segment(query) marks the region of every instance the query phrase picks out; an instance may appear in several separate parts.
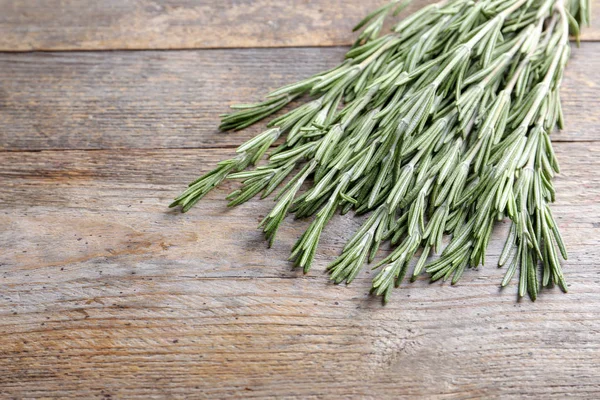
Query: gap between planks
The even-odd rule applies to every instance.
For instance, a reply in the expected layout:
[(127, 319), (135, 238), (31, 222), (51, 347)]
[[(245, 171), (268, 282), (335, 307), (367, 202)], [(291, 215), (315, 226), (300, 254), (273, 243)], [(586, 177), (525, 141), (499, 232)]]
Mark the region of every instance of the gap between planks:
[[(68, 152), (121, 152), (125, 151), (133, 153), (134, 152), (163, 151), (194, 150), (234, 150), (240, 146), (234, 145), (226, 145), (215, 146), (179, 147), (162, 147), (140, 148), (119, 147), (117, 148), (92, 148), (46, 149), (0, 149), (0, 153), (35, 153)], [(599, 139), (581, 140), (555, 140), (551, 143), (593, 143), (600, 142), (600, 137)], [(270, 145), (270, 148), (275, 148), (280, 145)]]

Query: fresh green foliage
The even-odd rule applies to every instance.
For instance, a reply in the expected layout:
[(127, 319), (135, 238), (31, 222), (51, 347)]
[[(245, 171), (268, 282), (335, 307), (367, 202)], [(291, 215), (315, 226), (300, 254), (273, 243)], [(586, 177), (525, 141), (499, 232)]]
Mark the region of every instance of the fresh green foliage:
[[(558, 90), (570, 52), (569, 33), (578, 37), (580, 24), (589, 24), (590, 5), (588, 0), (450, 0), (430, 5), (397, 23), (390, 34), (378, 36), (387, 14), (404, 8), (408, 1), (395, 1), (371, 13), (356, 28), (365, 28), (342, 64), (330, 70), (272, 92), (263, 103), (236, 106), (237, 112), (223, 116), (222, 129), (242, 129), (280, 110), (295, 99), (310, 100), (270, 122), (267, 130), (239, 147), (235, 158), (220, 162), (217, 168), (193, 182), (170, 206), (180, 205), (184, 212), (225, 179), (239, 179), (242, 186), (228, 197), (231, 206), (240, 204), (261, 193), (264, 198), (281, 186), (273, 209), (260, 224), (270, 244), (288, 212), (299, 218), (315, 217), (293, 248), (290, 259), (307, 273), (311, 267), (323, 229), (336, 212), (372, 213), (328, 269), (334, 282), (352, 282), (366, 262), (371, 262), (382, 244), (389, 241), (394, 247), (390, 254), (374, 266), (380, 270), (373, 281), (373, 291), (388, 300), (393, 288), (403, 281), (412, 259), (418, 257), (411, 279), (426, 271), (433, 281), (444, 278), (456, 283), (467, 268), (482, 266), (495, 221), (508, 217), (513, 223), (498, 265), (507, 269), (502, 285), (506, 286), (518, 271), (518, 293), (536, 299), (540, 287), (555, 284), (567, 291), (559, 259), (568, 257), (549, 205), (556, 195), (551, 180), (560, 170), (548, 136), (556, 126), (564, 125)], [(260, 161), (269, 150), (268, 161), (250, 169)], [(444, 234), (451, 238), (447, 246), (442, 248)], [(441, 253), (437, 259), (428, 262), (431, 253)], [(282, 136), (282, 145), (271, 147)]]

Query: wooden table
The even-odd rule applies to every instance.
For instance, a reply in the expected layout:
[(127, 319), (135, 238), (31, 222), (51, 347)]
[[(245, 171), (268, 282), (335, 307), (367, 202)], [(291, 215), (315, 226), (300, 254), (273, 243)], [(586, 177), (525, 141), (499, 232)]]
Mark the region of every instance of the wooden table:
[[(260, 130), (261, 125), (239, 133), (218, 133), (218, 116), (232, 103), (254, 101), (271, 89), (337, 64), (353, 39), (350, 27), (383, 0), (198, 1), (186, 0), (22, 1), (0, 0), (0, 275), (0, 398), (333, 398), (541, 398), (600, 398), (600, 247), (600, 109), (600, 29), (586, 29), (581, 49), (574, 49), (562, 89), (567, 129), (552, 135), (563, 173), (555, 179), (558, 195), (554, 209), (571, 256), (563, 266), (571, 293), (544, 289), (537, 302), (516, 301), (516, 287), (498, 290), (504, 271), (494, 267), (508, 224), (499, 223), (490, 245), (488, 265), (466, 273), (459, 285), (429, 284), (426, 277), (397, 289), (387, 307), (368, 294), (372, 276), (365, 270), (350, 287), (331, 285), (322, 270), (360, 223), (355, 217), (337, 217), (323, 236), (314, 269), (305, 278), (284, 260), (307, 222), (285, 222), (274, 248), (268, 250), (256, 225), (272, 204), (255, 200), (235, 209), (227, 209), (223, 198), (234, 186), (231, 182), (210, 194), (199, 206), (184, 216), (166, 207), (191, 179), (234, 153), (234, 147)], [(415, 1), (413, 11), (426, 2)]]

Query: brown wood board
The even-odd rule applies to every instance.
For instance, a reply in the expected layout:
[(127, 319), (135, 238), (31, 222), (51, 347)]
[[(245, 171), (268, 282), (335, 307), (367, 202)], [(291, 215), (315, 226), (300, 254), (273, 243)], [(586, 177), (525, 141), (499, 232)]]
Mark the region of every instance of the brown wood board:
[[(334, 66), (343, 59), (346, 48), (293, 48), (289, 49), (249, 49), (154, 52), (105, 52), (0, 54), (0, 127), (0, 149), (11, 150), (141, 148), (193, 148), (236, 147), (264, 128), (264, 122), (243, 131), (224, 133), (218, 131), (219, 114), (227, 112), (230, 104), (257, 101), (271, 90)], [(580, 49), (574, 48), (561, 91), (567, 128), (552, 135), (554, 141), (588, 141), (597, 139), (599, 116), (595, 109), (599, 101), (600, 72), (600, 43), (583, 43)]]
[[(167, 0), (159, 1), (125, 0), (60, 0), (26, 1), (0, 0), (0, 51), (65, 50), (164, 49), (317, 46), (338, 46), (351, 44), (355, 39), (352, 29), (363, 17), (380, 5), (386, 4), (387, 0), (366, 1), (356, 0), (293, 0), (283, 1), (261, 0), (248, 1), (228, 0)], [(582, 40), (600, 40), (600, 32), (596, 25), (583, 30)], [(399, 18), (432, 2), (432, 0), (414, 0), (409, 7)], [(597, 21), (600, 17), (600, 0), (592, 0), (593, 18)]]
[(323, 272), (326, 264), (336, 256), (361, 220), (348, 215), (336, 217), (324, 233), (313, 271), (304, 277), (284, 260), (307, 222), (287, 220), (274, 247), (268, 250), (256, 225), (273, 203), (254, 200), (236, 209), (227, 209), (224, 195), (236, 185), (230, 183), (210, 194), (199, 206), (183, 216), (165, 207), (193, 175), (226, 156), (227, 150), (214, 149), (0, 152), (0, 178), (4, 183), (0, 195), (2, 232), (0, 318), (0, 393), (14, 397), (86, 397), (110, 395), (115, 398), (236, 397), (322, 398), (365, 397), (492, 398), (538, 396), (555, 399), (570, 395), (588, 398), (600, 393), (597, 359), (600, 355), (600, 320), (595, 316), (600, 305), (597, 264), (600, 221), (598, 179), (600, 144), (594, 143), (556, 143), (556, 152), (564, 172), (555, 180), (559, 199), (553, 208), (571, 255), (564, 267), (571, 293), (563, 294), (557, 288), (543, 291), (537, 302), (516, 301), (514, 285), (502, 291), (498, 287), (505, 270), (494, 267), (509, 224), (498, 223), (489, 248), (487, 266), (467, 272), (459, 285), (429, 284), (425, 278), (397, 289), (386, 307), (368, 293), (373, 274), (366, 267), (350, 287), (332, 285)]

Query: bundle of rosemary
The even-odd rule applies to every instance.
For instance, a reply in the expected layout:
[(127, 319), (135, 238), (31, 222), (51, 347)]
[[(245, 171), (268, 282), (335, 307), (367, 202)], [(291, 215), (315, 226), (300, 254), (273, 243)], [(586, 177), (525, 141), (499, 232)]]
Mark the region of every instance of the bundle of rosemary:
[[(241, 180), (241, 187), (228, 196), (230, 206), (237, 206), (260, 193), (263, 199), (280, 187), (273, 209), (260, 224), (270, 244), (288, 212), (299, 218), (315, 217), (293, 248), (290, 258), (307, 273), (311, 267), (323, 228), (338, 210), (343, 214), (353, 209), (358, 214), (370, 212), (370, 216), (343, 249), (341, 255), (328, 267), (333, 281), (351, 283), (366, 261), (371, 263), (383, 242), (390, 241), (394, 249), (375, 266), (380, 269), (373, 281), (373, 291), (387, 302), (394, 286), (401, 284), (411, 261), (417, 255), (412, 280), (425, 270), (433, 280), (450, 279), (454, 285), (466, 269), (483, 264), (494, 222), (508, 217), (513, 223), (498, 265), (508, 267), (502, 285), (507, 285), (519, 270), (519, 297), (527, 292), (534, 301), (540, 287), (555, 284), (567, 291), (558, 255), (568, 258), (550, 206), (556, 196), (551, 179), (560, 170), (548, 135), (557, 126), (563, 125), (559, 88), (570, 51), (568, 34), (579, 35), (579, 25), (589, 23), (590, 4), (588, 0), (449, 0), (427, 6), (396, 24), (390, 34), (378, 36), (386, 16), (405, 7), (409, 1), (394, 1), (368, 15), (355, 29), (364, 29), (343, 63), (330, 70), (271, 92), (262, 103), (234, 106), (235, 113), (222, 116), (221, 130), (242, 129), (268, 116), (302, 96), (304, 103), (270, 122), (267, 130), (237, 148), (237, 156), (219, 163), (215, 169), (195, 180), (171, 205), (186, 211), (225, 179)], [(448, 246), (442, 247), (443, 235), (451, 236)], [(268, 153), (268, 161), (250, 170)], [(431, 254), (440, 252), (440, 256), (428, 263)], [(271, 147), (284, 135), (283, 144)]]

